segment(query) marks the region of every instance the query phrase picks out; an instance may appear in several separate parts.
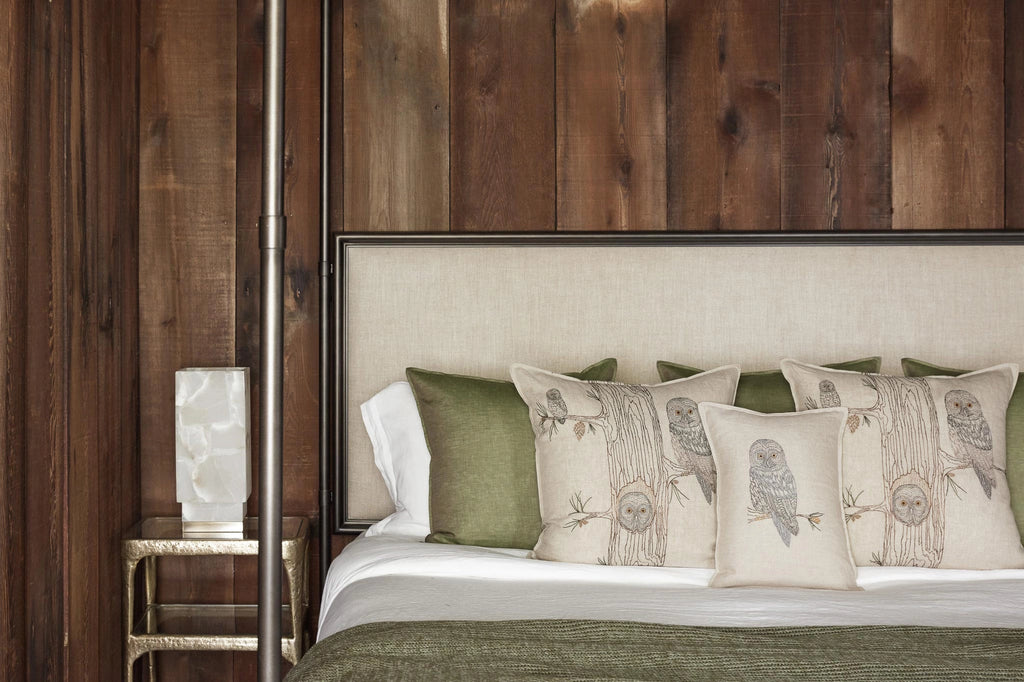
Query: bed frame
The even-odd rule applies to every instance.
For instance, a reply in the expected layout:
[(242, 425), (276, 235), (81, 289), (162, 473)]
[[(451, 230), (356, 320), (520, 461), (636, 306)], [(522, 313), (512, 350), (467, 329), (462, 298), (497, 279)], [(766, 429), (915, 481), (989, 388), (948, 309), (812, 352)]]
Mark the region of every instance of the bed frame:
[[(427, 254), (417, 266), (447, 279), (445, 294), (461, 291), (450, 282), (455, 264), (480, 273), (481, 262), (467, 264), (466, 253), (501, 255), (485, 265), (492, 269), (535, 252), (550, 260), (552, 249), (598, 249), (583, 254), (614, 270), (618, 258), (634, 258), (635, 270), (662, 289), (678, 277), (677, 264), (665, 262), (670, 253), (701, 268), (703, 278), (691, 291), (700, 302), (717, 286), (732, 291), (730, 302), (756, 300), (738, 295), (728, 276), (711, 276), (725, 266), (727, 274), (747, 273), (747, 291), (760, 291), (764, 283), (755, 277), (775, 274), (775, 260), (801, 272), (813, 301), (854, 305), (865, 320), (860, 294), (849, 288), (846, 299), (823, 299), (841, 268), (819, 268), (808, 277), (805, 247), (821, 249), (866, 268), (887, 261), (897, 266), (872, 287), (899, 286), (915, 274), (929, 276), (931, 287), (949, 287), (937, 268), (922, 268), (919, 260), (898, 261), (899, 247), (911, 247), (938, 260), (956, 283), (961, 300), (967, 302), (963, 330), (988, 324), (979, 344), (959, 334), (951, 354), (936, 351), (944, 346), (912, 345), (913, 351), (930, 360), (974, 364), (990, 360), (1024, 359), (1024, 307), (1016, 303), (1024, 286), (1024, 232), (746, 233), (671, 233), (393, 234), (383, 235), (333, 234), (330, 225), (329, 197), (331, 0), (321, 0), (320, 307), (319, 457), (320, 461), (320, 584), (330, 564), (331, 534), (359, 532), (386, 511), (382, 485), (372, 466), (358, 419), (358, 404), (389, 381), (402, 379), (401, 367), (418, 363), (448, 371), (497, 373), (513, 360), (561, 365), (577, 358), (533, 345), (497, 344), (483, 350), (474, 358), (456, 353), (449, 358), (407, 351), (433, 346), (419, 342), (393, 346), (394, 356), (366, 363), (366, 329), (363, 306), (352, 305), (367, 294), (353, 278), (363, 254)], [(262, 212), (260, 222), (261, 294), (259, 606), (259, 680), (280, 680), (281, 527), (283, 334), (283, 264), (286, 220), (283, 214), (284, 0), (265, 0)], [(813, 361), (880, 353), (889, 364), (899, 359), (898, 351), (883, 335), (861, 331), (859, 339), (832, 332), (831, 343), (812, 347), (798, 343), (761, 349), (760, 356), (726, 355), (729, 343), (710, 343), (695, 350), (677, 341), (673, 347), (661, 332), (638, 353), (616, 352), (625, 365), (624, 379), (653, 380), (653, 358), (699, 363), (738, 361), (750, 367), (770, 365), (782, 352)], [(893, 330), (906, 318), (921, 321), (911, 305), (904, 309), (884, 308), (885, 331)], [(807, 317), (816, 334), (827, 328), (836, 304)], [(580, 360), (601, 357), (600, 344), (581, 343), (574, 349)], [(706, 322), (730, 319), (706, 307), (700, 308)], [(770, 308), (781, 296), (758, 298), (755, 308)], [(587, 278), (578, 258), (567, 261), (577, 277)], [(551, 287), (565, 285), (561, 267), (557, 276), (547, 275)], [(355, 373), (353, 369), (380, 364), (377, 374)], [(635, 255), (655, 255), (660, 265), (653, 267)], [(575, 342), (563, 326), (558, 344)], [(533, 272), (532, 287), (530, 296), (537, 296), (538, 272)], [(601, 295), (618, 295), (622, 288), (617, 284)], [(643, 307), (627, 306), (622, 311), (627, 317)], [(935, 332), (936, 328), (918, 324), (918, 333)], [(631, 337), (644, 341), (644, 330), (633, 330)], [(935, 304), (934, 295), (915, 304)], [(376, 263), (386, 270), (387, 258)], [(644, 377), (637, 369), (647, 364)], [(416, 293), (432, 289), (416, 286)]]

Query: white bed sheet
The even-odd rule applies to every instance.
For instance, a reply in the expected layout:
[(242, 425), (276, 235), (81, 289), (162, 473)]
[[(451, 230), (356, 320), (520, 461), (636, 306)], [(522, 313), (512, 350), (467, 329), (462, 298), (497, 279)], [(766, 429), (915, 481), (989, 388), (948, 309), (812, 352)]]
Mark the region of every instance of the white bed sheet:
[(321, 606), (318, 640), (345, 629), (370, 622), (434, 620), (604, 619), (705, 626), (908, 625), (1024, 628), (1024, 570), (977, 571), (863, 566), (858, 572), (859, 591), (837, 591), (788, 588), (708, 588), (712, 569), (592, 566), (527, 559), (527, 551), (424, 543), (415, 536), (384, 536), (356, 538), (330, 566)]

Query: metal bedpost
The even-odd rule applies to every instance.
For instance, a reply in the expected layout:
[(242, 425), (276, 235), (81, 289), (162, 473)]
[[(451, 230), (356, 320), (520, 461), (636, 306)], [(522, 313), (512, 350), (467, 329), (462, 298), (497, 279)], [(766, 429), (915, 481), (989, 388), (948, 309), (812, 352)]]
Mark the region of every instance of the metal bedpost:
[(330, 114), (331, 0), (321, 0), (321, 75), (320, 94), (321, 98), (320, 163), (320, 226), (319, 301), (320, 305), (319, 328), (320, 353), (319, 368), (319, 489), (319, 585), (322, 590), (331, 559), (331, 546), (332, 530), (329, 526), (331, 500), (329, 454), (329, 390), (328, 371), (330, 360), (329, 327), (329, 315), (331, 267), (329, 254), (330, 208), (330, 157), (329, 118)]
[(262, 682), (277, 682), (281, 679), (282, 565), (281, 527), (282, 520), (283, 324), (283, 268), (286, 243), (286, 222), (283, 212), (284, 68), (285, 15), (284, 0), (264, 0), (265, 33), (263, 87), (262, 212), (260, 222), (261, 278), (260, 331), (260, 414), (258, 676)]

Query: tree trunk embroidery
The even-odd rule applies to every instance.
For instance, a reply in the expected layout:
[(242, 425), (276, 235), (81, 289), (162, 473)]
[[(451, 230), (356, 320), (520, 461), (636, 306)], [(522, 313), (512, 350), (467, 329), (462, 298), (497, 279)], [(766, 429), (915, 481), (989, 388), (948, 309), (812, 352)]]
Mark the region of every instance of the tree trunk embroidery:
[[(875, 418), (880, 432), (883, 483), (887, 498), (876, 505), (854, 507), (855, 498), (847, 497), (847, 519), (854, 520), (865, 511), (878, 511), (884, 513), (885, 523), (881, 553), (876, 562), (882, 565), (936, 567), (941, 563), (944, 546), (945, 514), (945, 467), (940, 447), (937, 409), (930, 388), (924, 379), (868, 375), (864, 382), (877, 392), (877, 401), (873, 407), (865, 409), (850, 408), (851, 416)], [(900, 506), (907, 504), (908, 499), (916, 499), (927, 508), (917, 516), (906, 513)], [(857, 429), (859, 421), (850, 421), (850, 431)]]
[(607, 458), (612, 506), (605, 512), (587, 512), (580, 496), (572, 503), (574, 519), (568, 525), (582, 525), (593, 518), (607, 518), (611, 523), (606, 563), (616, 565), (665, 565), (668, 531), (668, 507), (672, 497), (670, 487), (673, 477), (667, 470), (661, 426), (653, 396), (645, 386), (588, 382), (591, 389), (587, 396), (601, 404), (600, 413), (594, 416), (568, 414), (561, 419), (538, 405), (541, 432), (556, 433), (558, 423), (572, 422), (586, 424), (593, 430), (601, 429), (607, 444)]

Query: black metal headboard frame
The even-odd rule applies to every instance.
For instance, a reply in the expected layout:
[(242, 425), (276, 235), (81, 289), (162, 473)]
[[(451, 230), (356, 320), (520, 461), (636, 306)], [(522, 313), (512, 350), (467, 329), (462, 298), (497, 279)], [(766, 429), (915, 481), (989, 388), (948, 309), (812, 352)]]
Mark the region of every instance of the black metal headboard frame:
[[(321, 342), (320, 471), (320, 539), (322, 548), (329, 548), (332, 534), (360, 533), (375, 521), (348, 516), (346, 439), (343, 410), (346, 403), (346, 366), (344, 293), (346, 252), (352, 246), (422, 246), (452, 248), (472, 246), (516, 247), (551, 246), (578, 247), (677, 246), (766, 246), (913, 245), (928, 246), (1011, 245), (1024, 246), (1024, 231), (889, 231), (881, 232), (668, 233), (664, 232), (612, 233), (502, 233), (496, 234), (454, 233), (334, 233), (329, 236), (331, 259), (325, 269), (329, 301), (321, 307)], [(320, 555), (322, 581), (331, 561), (331, 553), (322, 549)]]

